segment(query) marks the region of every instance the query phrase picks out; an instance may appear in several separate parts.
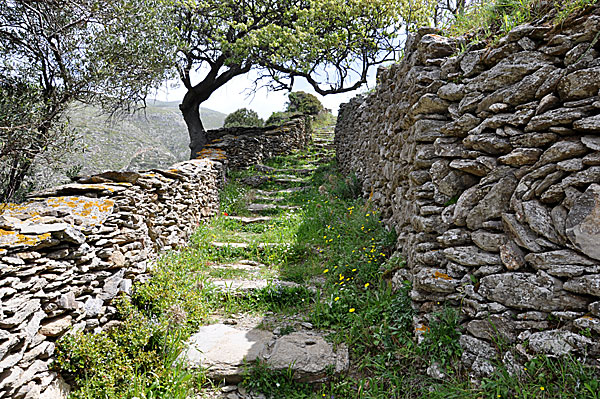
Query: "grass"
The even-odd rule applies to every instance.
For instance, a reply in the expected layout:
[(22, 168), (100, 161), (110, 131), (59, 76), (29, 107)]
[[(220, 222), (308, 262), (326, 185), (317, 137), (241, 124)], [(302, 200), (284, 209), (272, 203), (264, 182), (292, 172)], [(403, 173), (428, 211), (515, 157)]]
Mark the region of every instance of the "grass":
[[(314, 385), (296, 382), (291, 370), (276, 371), (261, 363), (248, 368), (243, 384), (249, 389), (274, 398), (364, 398), (368, 399), (411, 398), (598, 398), (598, 372), (570, 357), (554, 359), (544, 357), (524, 358), (514, 351), (518, 372), (507, 367), (500, 358), (491, 360), (496, 368), (494, 374), (475, 385), (459, 362), (462, 350), (458, 343), (462, 330), (459, 307), (441, 303), (419, 343), (414, 340), (413, 319), (415, 313), (410, 296), (411, 286), (407, 281), (392, 291), (390, 280), (395, 271), (406, 266), (402, 258), (393, 252), (397, 236), (382, 226), (377, 211), (361, 197), (360, 183), (352, 176), (340, 176), (334, 164), (319, 167), (308, 181), (310, 186), (307, 190), (285, 195), (287, 204), (303, 206), (300, 210), (279, 212), (268, 222), (244, 225), (221, 214), (205, 225), (200, 226), (185, 249), (164, 254), (152, 270), (152, 280), (136, 285), (132, 297), (120, 299), (119, 313), (122, 326), (100, 334), (75, 334), (58, 341), (56, 368), (75, 385), (73, 398), (186, 398), (205, 389), (209, 383), (201, 371), (189, 371), (174, 361), (182, 350), (184, 340), (201, 325), (211, 323), (214, 316), (247, 313), (271, 316), (261, 324), (266, 328), (274, 328), (277, 315), (309, 322), (336, 345), (345, 344), (350, 349), (351, 367), (347, 374), (329, 377), (326, 383)], [(248, 293), (217, 290), (211, 278), (280, 278), (304, 284), (296, 287), (268, 286)], [(252, 190), (234, 181), (256, 172), (248, 169), (231, 176), (221, 198), (223, 212), (240, 214), (252, 198)], [(313, 151), (269, 160), (271, 166), (297, 168), (315, 156)], [(243, 260), (255, 261), (253, 270), (215, 268), (215, 264)], [(249, 243), (249, 248), (215, 248), (212, 241)], [(447, 376), (442, 380), (431, 379), (425, 371), (434, 363)], [(292, 333), (296, 327), (287, 323), (280, 324), (282, 333)], [(260, 247), (267, 242), (280, 244), (275, 246)]]
[(549, 16), (552, 23), (559, 25), (563, 23), (570, 17), (580, 12), (590, 5), (596, 4), (599, 0), (577, 0), (563, 1), (555, 0), (554, 2), (541, 0), (486, 0), (472, 4), (463, 14), (458, 16), (445, 30), (450, 36), (468, 36), (474, 42), (482, 41), (496, 43), (498, 39), (519, 25), (541, 19), (542, 17)]

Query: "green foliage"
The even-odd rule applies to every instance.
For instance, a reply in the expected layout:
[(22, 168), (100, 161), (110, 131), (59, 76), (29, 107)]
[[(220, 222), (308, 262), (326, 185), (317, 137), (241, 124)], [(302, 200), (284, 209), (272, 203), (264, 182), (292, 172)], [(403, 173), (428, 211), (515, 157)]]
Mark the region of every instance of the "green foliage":
[(245, 376), (242, 384), (250, 390), (254, 392), (263, 394), (270, 398), (303, 399), (314, 398), (313, 390), (310, 384), (295, 381), (293, 373), (291, 369), (285, 370), (274, 370), (263, 362), (259, 362), (246, 370)]
[(246, 108), (242, 108), (230, 114), (225, 118), (224, 125), (225, 128), (234, 127), (260, 127), (264, 125), (264, 121), (259, 117), (256, 111), (247, 109)]
[(299, 113), (283, 112), (277, 111), (272, 113), (265, 123), (266, 126), (270, 126), (274, 125), (278, 126), (283, 124), (300, 115)]
[(462, 349), (459, 343), (459, 339), (461, 334), (459, 330), (459, 314), (456, 308), (446, 307), (441, 311), (434, 314), (423, 336), (423, 340), (418, 347), (418, 353), (428, 358), (444, 367), (448, 370), (451, 370), (451, 366), (459, 359), (462, 353)]
[(323, 106), (317, 97), (309, 93), (302, 91), (298, 91), (296, 92), (292, 92), (288, 94), (288, 99), (287, 112), (292, 113), (297, 113), (309, 115), (316, 115), (325, 110)]
[(487, 0), (479, 2), (474, 2), (467, 8), (465, 12), (457, 16), (448, 29), (448, 33), (452, 35), (470, 35), (474, 41), (490, 41), (494, 42), (500, 37), (507, 33), (518, 25), (533, 21), (548, 15), (552, 15), (555, 23), (561, 23), (570, 16), (597, 2), (596, 0), (555, 1), (533, 0)]
[(53, 368), (61, 373), (70, 382), (75, 385), (70, 397), (83, 399), (104, 398), (129, 398), (135, 396), (142, 398), (151, 398), (164, 397), (185, 399), (203, 376), (192, 374), (174, 361), (181, 350), (183, 334), (180, 323), (168, 322), (153, 322), (130, 303), (128, 299), (122, 298), (118, 300), (118, 309), (122, 323), (108, 331), (95, 334), (79, 332), (65, 335), (57, 342), (56, 355)]
[(89, 102), (96, 101), (113, 111), (130, 108), (134, 103), (142, 103), (149, 92), (158, 86), (168, 74), (173, 47), (155, 22), (164, 10), (162, 0), (78, 1), (67, 0), (35, 2), (13, 1), (0, 3), (0, 83), (3, 99), (0, 123), (0, 158), (2, 183), (0, 197), (1, 202), (15, 199), (36, 160), (56, 149), (69, 150), (72, 134), (66, 130), (62, 118), (69, 103), (78, 100)]

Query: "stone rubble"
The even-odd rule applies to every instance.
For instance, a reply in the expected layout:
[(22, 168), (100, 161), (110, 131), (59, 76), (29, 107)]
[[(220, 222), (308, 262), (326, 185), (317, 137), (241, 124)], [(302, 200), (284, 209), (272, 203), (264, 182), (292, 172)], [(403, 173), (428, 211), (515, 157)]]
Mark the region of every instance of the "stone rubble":
[(365, 194), (382, 213), (385, 224), (398, 232), (397, 248), (407, 259), (408, 273), (402, 270), (395, 282), (407, 277), (412, 281), (414, 307), (419, 311), (414, 326), (427, 325), (432, 314), (448, 304), (461, 308), (463, 360), (477, 378), (493, 370), (487, 359), (495, 355), (491, 325), (501, 334), (530, 352), (557, 355), (569, 352), (587, 355), (588, 361), (600, 363), (598, 300), (600, 296), (600, 112), (600, 66), (596, 42), (600, 27), (600, 8), (594, 5), (587, 14), (560, 27), (525, 25), (517, 27), (491, 49), (469, 44), (462, 53), (457, 50), (460, 39), (445, 38), (424, 29), (408, 38), (403, 61), (378, 71), (378, 84), (373, 92), (355, 98), (340, 108), (335, 138), (338, 162), (345, 173), (356, 173)]

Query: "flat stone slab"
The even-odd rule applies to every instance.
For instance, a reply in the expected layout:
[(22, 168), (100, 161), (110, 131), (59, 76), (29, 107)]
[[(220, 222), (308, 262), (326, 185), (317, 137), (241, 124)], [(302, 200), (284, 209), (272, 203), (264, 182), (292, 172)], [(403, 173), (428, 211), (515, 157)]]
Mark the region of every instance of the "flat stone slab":
[(201, 367), (207, 369), (207, 377), (215, 381), (220, 381), (224, 380), (228, 383), (236, 383), (241, 382), (245, 364), (255, 361), (266, 346), (274, 337), (272, 333), (261, 329), (240, 330), (223, 324), (216, 324), (200, 327), (199, 331), (188, 339), (186, 348), (179, 358), (192, 367), (197, 368)]
[(304, 186), (300, 187), (296, 187), (285, 189), (272, 191), (262, 190), (259, 189), (255, 190), (256, 193), (261, 195), (274, 196), (282, 194), (287, 194), (304, 191), (308, 189), (310, 187), (308, 186)]
[[(223, 248), (225, 247), (232, 248), (239, 248), (244, 249), (249, 248), (252, 244), (248, 243), (232, 242), (211, 242), (211, 246)], [(271, 247), (275, 246), (284, 245), (289, 245), (291, 244), (283, 243), (260, 243), (256, 246), (259, 248)]]
[(258, 273), (262, 267), (260, 266), (267, 267), (257, 262), (251, 264), (244, 262), (235, 262), (237, 263), (220, 264), (212, 265), (211, 268), (214, 269), (226, 270), (229, 269), (245, 271), (252, 273)]
[(317, 382), (325, 380), (330, 369), (340, 373), (348, 369), (349, 363), (348, 348), (344, 345), (338, 345), (336, 349), (319, 334), (311, 331), (301, 331), (282, 336), (277, 338), (270, 332), (258, 329), (239, 329), (223, 324), (216, 324), (208, 326), (204, 326), (187, 341), (187, 348), (179, 358), (192, 367), (202, 367), (207, 369), (207, 377), (215, 382), (225, 380), (228, 384), (241, 382), (244, 365), (254, 362), (258, 359), (264, 361), (276, 370), (292, 370), (295, 379), (306, 382)]
[(274, 210), (291, 210), (298, 209), (301, 207), (297, 206), (278, 205), (272, 204), (268, 204), (254, 203), (248, 205), (247, 210), (251, 212), (264, 212)]
[(233, 216), (229, 216), (229, 215), (225, 218), (238, 221), (244, 224), (259, 223), (271, 221), (274, 218), (267, 216), (253, 217)]
[(296, 287), (300, 286), (299, 284), (287, 281), (259, 279), (253, 280), (231, 279), (223, 279), (219, 280), (212, 280), (211, 283), (222, 291), (229, 292), (238, 292), (242, 293), (265, 288), (270, 286), (275, 287)]

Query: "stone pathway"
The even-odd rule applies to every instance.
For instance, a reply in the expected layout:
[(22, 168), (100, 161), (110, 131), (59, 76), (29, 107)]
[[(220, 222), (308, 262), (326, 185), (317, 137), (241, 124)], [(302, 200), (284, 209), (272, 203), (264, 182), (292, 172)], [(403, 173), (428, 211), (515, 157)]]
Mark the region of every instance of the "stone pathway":
[[(306, 322), (304, 315), (285, 315), (269, 313), (263, 316), (243, 314), (226, 317), (215, 315), (215, 324), (203, 326), (188, 341), (187, 348), (180, 357), (191, 366), (205, 368), (209, 379), (216, 385), (213, 389), (204, 390), (198, 398), (263, 399), (265, 395), (248, 392), (242, 385), (238, 385), (247, 366), (257, 361), (266, 362), (273, 370), (293, 370), (295, 378), (304, 382), (323, 382), (331, 370), (337, 374), (349, 368), (348, 348), (343, 344), (335, 347), (324, 339), (325, 332), (315, 331), (310, 323)], [(305, 162), (306, 167), (286, 168), (276, 168), (257, 164), (253, 169), (253, 175), (239, 179), (242, 183), (252, 188), (247, 195), (249, 202), (247, 209), (249, 216), (227, 215), (223, 217), (239, 222), (242, 226), (268, 224), (276, 218), (274, 214), (300, 210), (299, 206), (284, 205), (287, 197), (308, 188), (310, 176), (325, 157), (331, 157), (333, 136), (331, 130), (314, 137), (315, 156)], [(299, 284), (283, 280), (265, 265), (255, 261), (240, 260), (235, 262), (210, 265), (209, 276), (231, 275), (227, 277), (209, 277), (207, 281), (214, 289), (230, 295), (248, 295), (254, 291), (271, 287), (277, 289), (283, 287), (298, 288)], [(210, 244), (216, 248), (233, 248), (238, 250), (270, 248), (291, 243), (256, 241), (258, 234), (235, 231), (224, 242), (215, 241)], [(305, 287), (316, 292), (316, 287)], [(259, 188), (268, 184), (270, 189)]]

